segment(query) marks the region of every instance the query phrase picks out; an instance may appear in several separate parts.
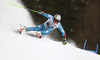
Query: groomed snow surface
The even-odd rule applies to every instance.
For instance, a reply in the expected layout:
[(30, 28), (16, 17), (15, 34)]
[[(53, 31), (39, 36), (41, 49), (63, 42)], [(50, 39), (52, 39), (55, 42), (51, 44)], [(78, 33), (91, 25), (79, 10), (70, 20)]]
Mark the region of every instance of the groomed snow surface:
[(100, 55), (98, 55), (94, 53), (86, 51), (85, 51), (76, 47), (71, 44), (70, 43), (66, 45), (62, 45), (62, 43), (60, 42), (54, 41), (51, 39), (50, 39), (47, 37), (40, 39), (36, 37), (33, 36), (33, 37), (23, 33), (24, 34), (19, 34), (14, 32), (15, 30), (19, 28), (19, 24), (25, 25), (28, 26), (35, 26), (32, 20), (31, 16), (27, 10), (7, 4), (5, 3), (7, 2), (15, 4), (22, 6), (23, 6), (21, 1), (19, 0), (0, 0), (0, 60), (100, 60)]

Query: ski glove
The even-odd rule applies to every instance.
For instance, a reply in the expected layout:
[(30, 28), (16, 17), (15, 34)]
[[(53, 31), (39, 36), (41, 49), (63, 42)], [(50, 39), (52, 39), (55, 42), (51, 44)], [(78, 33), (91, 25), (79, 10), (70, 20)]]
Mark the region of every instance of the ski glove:
[(63, 44), (62, 42), (63, 45), (67, 44), (67, 42), (65, 36), (63, 36)]
[(64, 42), (62, 44), (64, 45), (68, 43)]
[(40, 11), (39, 9), (38, 14), (43, 15), (41, 14), (46, 13), (41, 10)]
[(63, 44), (62, 42), (63, 45), (67, 44), (67, 43), (66, 39), (63, 39)]

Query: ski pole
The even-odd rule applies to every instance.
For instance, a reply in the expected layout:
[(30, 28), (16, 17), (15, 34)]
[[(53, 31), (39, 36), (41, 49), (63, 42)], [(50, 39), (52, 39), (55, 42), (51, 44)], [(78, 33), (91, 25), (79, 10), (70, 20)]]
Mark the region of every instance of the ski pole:
[(21, 6), (10, 3), (6, 2), (7, 4), (11, 5), (22, 8), (30, 11), (35, 12), (37, 13), (38, 11), (26, 8), (25, 8)]

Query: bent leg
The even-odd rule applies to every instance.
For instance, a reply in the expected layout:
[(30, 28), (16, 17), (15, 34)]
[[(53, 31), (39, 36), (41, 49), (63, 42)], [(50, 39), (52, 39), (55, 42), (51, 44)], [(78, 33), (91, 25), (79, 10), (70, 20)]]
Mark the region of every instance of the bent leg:
[(46, 35), (50, 33), (52, 30), (52, 28), (47, 28), (49, 29), (42, 30), (42, 35)]
[(41, 25), (40, 25), (36, 27), (29, 27), (28, 26), (27, 31), (41, 31), (43, 26)]

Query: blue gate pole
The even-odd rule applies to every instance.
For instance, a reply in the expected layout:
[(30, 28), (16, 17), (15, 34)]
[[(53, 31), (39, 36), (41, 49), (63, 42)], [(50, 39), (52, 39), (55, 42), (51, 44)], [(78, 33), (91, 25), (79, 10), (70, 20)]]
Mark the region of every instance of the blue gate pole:
[(83, 50), (85, 50), (85, 46), (86, 46), (87, 39), (86, 38), (84, 45)]
[(98, 52), (98, 45), (97, 43), (96, 52), (97, 54)]

